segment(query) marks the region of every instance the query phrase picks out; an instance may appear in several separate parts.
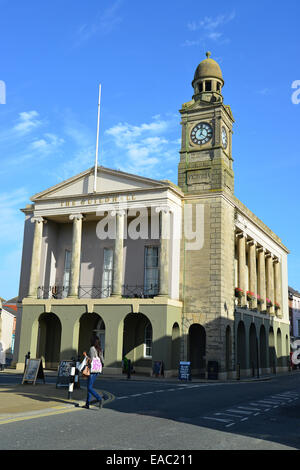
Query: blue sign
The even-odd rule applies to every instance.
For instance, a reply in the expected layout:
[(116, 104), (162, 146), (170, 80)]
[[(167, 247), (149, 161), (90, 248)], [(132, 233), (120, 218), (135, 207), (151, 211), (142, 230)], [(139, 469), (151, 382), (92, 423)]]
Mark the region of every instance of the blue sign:
[(192, 363), (188, 362), (181, 361), (179, 365), (179, 372), (178, 376), (179, 380), (191, 380), (191, 364)]

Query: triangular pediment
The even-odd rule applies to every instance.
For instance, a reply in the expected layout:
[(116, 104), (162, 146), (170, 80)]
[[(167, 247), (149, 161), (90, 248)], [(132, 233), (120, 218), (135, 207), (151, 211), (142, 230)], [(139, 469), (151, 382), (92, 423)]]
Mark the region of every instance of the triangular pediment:
[(56, 199), (73, 196), (85, 196), (91, 194), (113, 193), (143, 189), (160, 188), (166, 186), (166, 182), (147, 178), (123, 172), (102, 167), (98, 167), (97, 176), (96, 193), (94, 193), (94, 169), (93, 167), (73, 177), (43, 191), (33, 196), (30, 200), (35, 201), (49, 199)]

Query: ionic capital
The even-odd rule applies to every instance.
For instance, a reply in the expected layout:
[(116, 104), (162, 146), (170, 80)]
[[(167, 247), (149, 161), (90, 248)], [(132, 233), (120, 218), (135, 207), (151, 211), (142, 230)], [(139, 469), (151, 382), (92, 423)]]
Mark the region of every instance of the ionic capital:
[(70, 220), (79, 220), (84, 219), (84, 215), (79, 213), (75, 214), (71, 214), (69, 217)]
[(47, 221), (47, 220), (40, 216), (35, 216), (31, 218), (31, 223), (36, 223), (34, 222), (41, 223), (45, 223), (46, 225)]

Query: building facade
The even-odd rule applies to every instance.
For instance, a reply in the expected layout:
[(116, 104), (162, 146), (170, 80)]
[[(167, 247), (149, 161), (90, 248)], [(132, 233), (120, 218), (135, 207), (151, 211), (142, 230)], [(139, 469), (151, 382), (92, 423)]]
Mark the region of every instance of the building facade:
[(296, 290), (289, 286), (288, 290), (289, 300), (289, 306), (290, 328), (290, 335), (293, 337), (299, 337), (300, 339), (300, 293)]
[(94, 168), (90, 169), (34, 196), (31, 204), (24, 209), (25, 221), (23, 254), (19, 297), (22, 316), (17, 367), (23, 367), (25, 354), (30, 351), (32, 357), (42, 357), (46, 367), (56, 367), (59, 361), (81, 353), (88, 348), (91, 332), (98, 333), (105, 351), (105, 370), (120, 374), (123, 356), (132, 359), (136, 372), (151, 373), (154, 361), (162, 360), (166, 376), (176, 375), (180, 359), (191, 361), (192, 374), (205, 378), (210, 361), (218, 362), (219, 378), (235, 377), (237, 370), (248, 376), (256, 367), (262, 372), (287, 369), (289, 353), (289, 326), (287, 264), (288, 251), (279, 238), (243, 204), (235, 197), (232, 149), (233, 114), (229, 106), (224, 104), (222, 91), (224, 82), (220, 66), (207, 54), (207, 58), (198, 65), (192, 84), (194, 92), (193, 99), (180, 109), (182, 133), (177, 185), (165, 180), (154, 180), (99, 167), (94, 191)]

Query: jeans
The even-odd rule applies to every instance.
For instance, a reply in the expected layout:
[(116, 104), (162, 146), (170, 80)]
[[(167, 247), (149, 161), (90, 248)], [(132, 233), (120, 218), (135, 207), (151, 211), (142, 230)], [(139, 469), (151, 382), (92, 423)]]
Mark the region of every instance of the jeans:
[(102, 398), (93, 388), (94, 383), (96, 379), (99, 374), (97, 373), (91, 373), (89, 377), (88, 376), (87, 387), (87, 396), (86, 405), (89, 405), (93, 394), (97, 401), (101, 401), (102, 399)]

